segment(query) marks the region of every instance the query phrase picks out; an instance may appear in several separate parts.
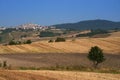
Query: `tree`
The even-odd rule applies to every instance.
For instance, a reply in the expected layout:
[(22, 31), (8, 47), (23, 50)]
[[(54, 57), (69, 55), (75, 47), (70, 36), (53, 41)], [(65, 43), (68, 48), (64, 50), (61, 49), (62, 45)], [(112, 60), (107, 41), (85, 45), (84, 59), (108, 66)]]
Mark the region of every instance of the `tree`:
[(57, 42), (65, 42), (66, 41), (65, 38), (59, 38), (59, 37), (54, 41)]
[(31, 40), (27, 40), (26, 43), (27, 44), (31, 44), (33, 42)]
[(105, 60), (102, 49), (101, 49), (97, 46), (93, 47), (91, 47), (91, 48), (87, 57), (89, 57), (87, 58), (93, 62), (94, 69), (95, 68), (97, 68), (98, 64), (104, 62), (102, 61), (106, 61)]
[(9, 42), (9, 45), (16, 45), (16, 42), (12, 40)]

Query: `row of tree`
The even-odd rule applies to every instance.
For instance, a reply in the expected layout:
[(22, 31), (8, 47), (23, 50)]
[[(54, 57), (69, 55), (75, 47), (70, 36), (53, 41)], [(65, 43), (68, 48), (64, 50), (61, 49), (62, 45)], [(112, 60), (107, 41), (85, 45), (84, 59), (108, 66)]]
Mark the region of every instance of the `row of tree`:
[(9, 45), (14, 45), (27, 44), (31, 44), (33, 42), (31, 40), (23, 41), (25, 42), (11, 40), (9, 43)]

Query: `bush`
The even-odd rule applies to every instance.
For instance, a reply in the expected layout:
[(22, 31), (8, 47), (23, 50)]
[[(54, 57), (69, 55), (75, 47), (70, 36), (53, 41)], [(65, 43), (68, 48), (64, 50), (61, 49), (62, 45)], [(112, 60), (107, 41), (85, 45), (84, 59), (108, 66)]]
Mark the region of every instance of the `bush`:
[(57, 42), (65, 42), (66, 41), (65, 38), (59, 38), (59, 37), (54, 41)]
[(27, 40), (26, 43), (27, 44), (31, 44), (33, 42), (31, 40)]
[(13, 41), (13, 40), (9, 42), (9, 45), (18, 45), (23, 44), (19, 41)]
[(49, 43), (54, 42), (53, 40), (50, 40), (48, 41)]
[(16, 42), (12, 40), (9, 42), (9, 45), (16, 45)]
[(3, 61), (3, 68), (6, 68), (7, 66), (7, 61)]

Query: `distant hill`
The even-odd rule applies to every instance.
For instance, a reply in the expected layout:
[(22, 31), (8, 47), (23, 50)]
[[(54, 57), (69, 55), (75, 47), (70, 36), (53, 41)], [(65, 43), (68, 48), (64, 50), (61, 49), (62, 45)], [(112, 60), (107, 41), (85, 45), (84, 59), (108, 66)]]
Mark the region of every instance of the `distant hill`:
[(79, 30), (92, 29), (108, 29), (106, 30), (111, 29), (119, 28), (120, 30), (120, 22), (115, 22), (106, 20), (102, 20), (98, 19), (96, 20), (92, 20), (82, 21), (75, 23), (68, 23), (62, 24), (52, 25), (58, 28), (71, 29)]

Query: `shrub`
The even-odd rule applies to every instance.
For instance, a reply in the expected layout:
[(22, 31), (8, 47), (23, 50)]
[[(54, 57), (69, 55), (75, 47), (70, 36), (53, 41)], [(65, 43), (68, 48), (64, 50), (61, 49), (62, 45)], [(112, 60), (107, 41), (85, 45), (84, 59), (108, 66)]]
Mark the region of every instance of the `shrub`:
[(6, 68), (7, 66), (7, 61), (3, 61), (3, 68)]
[(49, 43), (54, 42), (53, 40), (50, 40), (48, 41)]
[(54, 41), (57, 42), (65, 42), (66, 41), (65, 38), (59, 38), (59, 37)]
[(31, 40), (27, 40), (26, 43), (27, 44), (31, 44), (33, 42)]
[(12, 40), (9, 42), (9, 45), (16, 45), (16, 42)]

